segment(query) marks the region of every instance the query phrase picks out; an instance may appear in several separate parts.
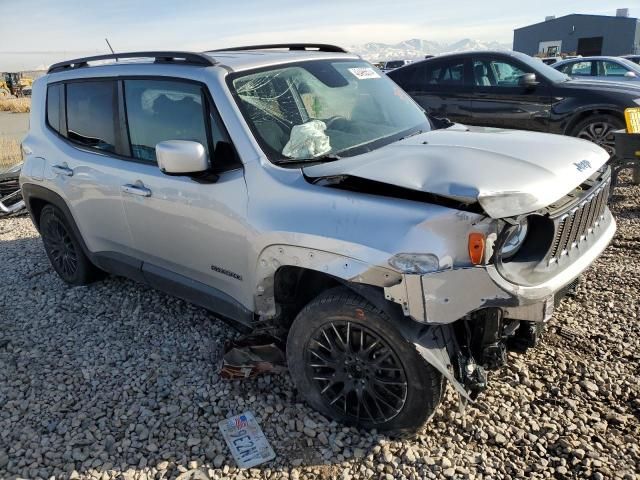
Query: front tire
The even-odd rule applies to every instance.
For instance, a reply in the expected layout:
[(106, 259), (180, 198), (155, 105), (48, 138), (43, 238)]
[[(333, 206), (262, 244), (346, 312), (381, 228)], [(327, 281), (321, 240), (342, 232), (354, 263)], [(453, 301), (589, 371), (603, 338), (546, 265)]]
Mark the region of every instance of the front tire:
[(309, 303), (298, 315), (291, 326), (287, 343), (287, 360), (294, 382), (309, 404), (323, 414), (340, 422), (369, 429), (391, 430), (401, 434), (412, 434), (431, 418), (441, 400), (443, 381), (441, 374), (421, 357), (412, 344), (403, 338), (388, 315), (346, 287), (339, 287), (325, 292)]
[(79, 242), (65, 217), (60, 210), (52, 205), (45, 205), (40, 214), (39, 227), (46, 253), (52, 266), (61, 279), (70, 284), (77, 285), (86, 285), (97, 279), (100, 275), (100, 270), (95, 267), (84, 253)]
[(605, 149), (611, 155), (615, 155), (615, 142), (614, 131), (625, 128), (624, 123), (618, 118), (612, 115), (606, 114), (595, 114), (587, 117), (576, 124), (571, 130), (570, 135), (576, 137), (584, 139), (595, 143)]

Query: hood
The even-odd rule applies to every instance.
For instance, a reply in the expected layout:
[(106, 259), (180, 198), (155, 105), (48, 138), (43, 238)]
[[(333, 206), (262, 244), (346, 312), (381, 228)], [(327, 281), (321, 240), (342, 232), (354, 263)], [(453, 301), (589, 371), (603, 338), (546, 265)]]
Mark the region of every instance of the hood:
[(617, 82), (615, 81), (591, 79), (580, 79), (574, 78), (570, 80), (556, 84), (561, 87), (568, 87), (586, 89), (597, 89), (603, 91), (619, 93), (625, 93), (633, 95), (640, 95), (640, 81), (628, 81), (622, 80)]
[(414, 136), (361, 155), (303, 168), (305, 175), (311, 178), (349, 176), (388, 184), (417, 191), (429, 193), (468, 204), (479, 202), (489, 217), (500, 218), (529, 213), (549, 205), (564, 196), (590, 176), (609, 159), (605, 150), (588, 141), (557, 135), (511, 130), (456, 125), (447, 129), (437, 130)]

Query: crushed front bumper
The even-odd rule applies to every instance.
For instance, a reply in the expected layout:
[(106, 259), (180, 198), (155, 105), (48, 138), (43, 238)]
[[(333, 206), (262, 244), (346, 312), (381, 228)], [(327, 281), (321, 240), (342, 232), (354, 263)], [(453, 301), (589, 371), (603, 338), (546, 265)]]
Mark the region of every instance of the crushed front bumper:
[(498, 307), (503, 309), (506, 318), (534, 321), (546, 321), (553, 313), (555, 295), (574, 280), (591, 265), (607, 246), (615, 233), (616, 225), (612, 214), (607, 209), (607, 214), (610, 218), (597, 237), (593, 239), (567, 267), (541, 284), (533, 286), (523, 286), (510, 282), (501, 275), (493, 265), (445, 270), (423, 275), (404, 274), (402, 283), (385, 288), (386, 299), (401, 304), (404, 314), (419, 322), (434, 324), (449, 324), (476, 310), (489, 307)]

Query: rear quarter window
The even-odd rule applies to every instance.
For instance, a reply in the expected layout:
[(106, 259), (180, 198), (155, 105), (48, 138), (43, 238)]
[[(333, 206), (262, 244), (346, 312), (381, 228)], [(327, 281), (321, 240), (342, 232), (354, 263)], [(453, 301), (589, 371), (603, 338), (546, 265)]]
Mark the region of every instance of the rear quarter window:
[(62, 84), (55, 84), (53, 85), (49, 85), (47, 89), (46, 115), (47, 119), (47, 123), (51, 128), (57, 132), (61, 131), (60, 123), (61, 101), (62, 96), (61, 93), (63, 86)]

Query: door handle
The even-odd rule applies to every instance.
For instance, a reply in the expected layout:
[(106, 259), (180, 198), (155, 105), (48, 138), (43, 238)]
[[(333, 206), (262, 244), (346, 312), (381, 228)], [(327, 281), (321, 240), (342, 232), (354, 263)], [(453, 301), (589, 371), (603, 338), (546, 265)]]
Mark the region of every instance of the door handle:
[(58, 175), (65, 176), (73, 176), (73, 170), (65, 165), (53, 165), (51, 168), (54, 173)]
[(123, 193), (134, 195), (145, 197), (150, 197), (152, 193), (150, 189), (147, 188), (142, 185), (130, 184), (121, 185), (121, 189)]

